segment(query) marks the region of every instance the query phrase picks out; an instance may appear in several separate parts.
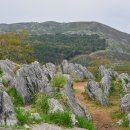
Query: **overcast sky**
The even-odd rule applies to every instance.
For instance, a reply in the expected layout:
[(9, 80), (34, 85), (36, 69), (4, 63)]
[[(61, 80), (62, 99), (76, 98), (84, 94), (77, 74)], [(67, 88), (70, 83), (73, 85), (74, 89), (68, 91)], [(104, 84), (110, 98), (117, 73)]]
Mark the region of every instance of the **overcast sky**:
[(37, 22), (52, 21), (63, 22), (82, 21), (95, 21), (100, 22), (113, 27), (122, 31), (130, 33), (130, 0), (0, 0), (0, 23), (6, 23), (27, 22)]

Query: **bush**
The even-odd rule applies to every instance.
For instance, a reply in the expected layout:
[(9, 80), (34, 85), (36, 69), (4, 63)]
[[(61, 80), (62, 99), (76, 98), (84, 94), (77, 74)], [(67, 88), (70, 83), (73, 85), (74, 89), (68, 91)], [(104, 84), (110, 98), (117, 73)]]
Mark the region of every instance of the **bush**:
[(53, 77), (51, 83), (52, 81), (52, 86), (55, 87), (63, 87), (66, 83), (66, 77), (61, 74), (58, 74)]
[(86, 118), (84, 117), (77, 117), (78, 123), (79, 121), (79, 126), (80, 128), (84, 128), (90, 130), (95, 130), (93, 122), (91, 121), (86, 120)]
[(4, 76), (3, 75), (3, 73), (0, 67), (0, 77)]
[(68, 113), (70, 112), (63, 112), (65, 113), (57, 112), (55, 113), (51, 113), (49, 114), (49, 118), (52, 124), (53, 123), (61, 126), (68, 127), (72, 127), (72, 123), (70, 114)]
[(38, 112), (45, 113), (47, 113), (49, 109), (48, 98), (48, 96), (47, 96), (42, 93), (38, 93), (35, 98), (35, 103), (34, 101), (35, 105), (34, 105)]
[(18, 94), (15, 88), (13, 87), (14, 88), (9, 88), (7, 91), (7, 92), (12, 99), (14, 105), (17, 106), (22, 106), (23, 105), (23, 101), (22, 97)]
[(16, 116), (18, 120), (18, 124), (22, 126), (23, 125), (27, 123), (29, 119), (29, 113), (25, 112), (22, 108), (17, 108), (16, 111)]

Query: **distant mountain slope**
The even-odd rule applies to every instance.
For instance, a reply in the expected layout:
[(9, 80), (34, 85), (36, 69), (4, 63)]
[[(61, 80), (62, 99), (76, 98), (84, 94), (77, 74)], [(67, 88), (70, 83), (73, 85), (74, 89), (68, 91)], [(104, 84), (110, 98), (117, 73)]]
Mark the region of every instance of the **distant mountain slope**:
[(19, 31), (24, 29), (28, 30), (29, 34), (35, 36), (40, 35), (51, 34), (49, 35), (61, 34), (70, 35), (75, 34), (79, 35), (79, 36), (83, 34), (86, 35), (98, 34), (99, 36), (107, 41), (108, 45), (108, 47), (103, 51), (97, 50), (97, 51), (90, 54), (89, 55), (90, 57), (100, 59), (108, 59), (115, 62), (124, 61), (129, 61), (130, 59), (130, 34), (124, 33), (103, 24), (96, 22), (77, 22), (65, 23), (61, 23), (50, 21), (49, 22), (37, 23), (33, 22), (29, 23), (24, 23), (6, 24), (0, 24), (0, 33), (4, 33), (7, 32), (14, 30)]

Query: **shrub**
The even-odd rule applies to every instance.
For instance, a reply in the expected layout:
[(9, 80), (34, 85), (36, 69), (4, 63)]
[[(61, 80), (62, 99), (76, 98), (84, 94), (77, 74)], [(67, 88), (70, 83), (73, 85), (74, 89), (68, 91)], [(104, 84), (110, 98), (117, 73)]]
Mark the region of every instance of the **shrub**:
[(35, 105), (34, 105), (37, 110), (38, 111), (42, 113), (47, 113), (49, 109), (48, 98), (48, 96), (47, 96), (42, 93), (38, 93), (35, 98), (35, 103), (34, 101)]
[(49, 116), (51, 123), (52, 123), (66, 127), (72, 127), (72, 124), (71, 117), (69, 113), (70, 112), (63, 112), (65, 113), (57, 112), (55, 113), (50, 113)]
[(13, 88), (9, 88), (7, 91), (7, 92), (9, 95), (10, 96), (11, 96), (13, 103), (15, 106), (22, 106), (23, 105), (23, 101), (22, 97), (18, 94), (16, 88), (12, 87)]
[(0, 77), (4, 76), (3, 75), (3, 73), (0, 67)]
[(52, 86), (55, 87), (63, 87), (66, 83), (66, 77), (61, 74), (56, 74), (52, 79), (51, 83), (52, 81)]
[(84, 128), (90, 130), (95, 130), (93, 122), (91, 121), (86, 120), (86, 118), (84, 117), (77, 117), (78, 123), (79, 121), (79, 126), (80, 128)]
[(6, 87), (10, 86), (9, 85), (9, 81), (8, 81), (4, 79), (2, 79), (2, 84)]
[(17, 108), (16, 111), (16, 116), (18, 120), (18, 124), (21, 125), (23, 125), (28, 122), (29, 118), (29, 113), (25, 112), (26, 111), (21, 108)]

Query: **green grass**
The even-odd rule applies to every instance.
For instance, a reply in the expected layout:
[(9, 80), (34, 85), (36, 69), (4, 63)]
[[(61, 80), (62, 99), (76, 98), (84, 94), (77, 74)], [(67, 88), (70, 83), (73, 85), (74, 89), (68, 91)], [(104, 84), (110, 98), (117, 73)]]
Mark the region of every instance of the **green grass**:
[(16, 116), (18, 120), (18, 125), (22, 126), (27, 123), (28, 123), (29, 117), (29, 113), (25, 112), (24, 110), (20, 108), (16, 108)]
[(60, 113), (62, 112), (57, 112), (55, 113), (50, 113), (49, 116), (50, 122), (56, 124), (60, 126), (63, 126), (69, 128), (67, 127), (72, 127), (72, 123), (70, 114), (68, 113), (70, 112), (66, 112)]
[(34, 106), (38, 112), (43, 113), (47, 113), (49, 109), (48, 99), (48, 95), (47, 97), (46, 95), (42, 93), (40, 93), (36, 94), (36, 95), (34, 103)]
[(88, 121), (86, 118), (82, 117), (77, 117), (78, 123), (79, 121), (79, 126), (80, 128), (84, 128), (88, 130), (96, 130), (94, 127), (94, 125), (92, 121)]
[(9, 88), (7, 91), (7, 92), (11, 98), (13, 102), (14, 105), (17, 106), (22, 106), (23, 105), (23, 101), (21, 96), (17, 93), (16, 88), (12, 87), (13, 88)]
[(130, 62), (128, 63), (127, 63), (119, 65), (114, 66), (114, 70), (120, 73), (124, 73), (122, 72), (130, 74)]
[(0, 77), (4, 76), (3, 75), (3, 73), (0, 67)]
[(52, 79), (52, 81), (51, 82), (53, 87), (59, 87), (57, 88), (63, 87), (66, 83), (67, 80), (66, 77), (61, 74), (56, 74)]

